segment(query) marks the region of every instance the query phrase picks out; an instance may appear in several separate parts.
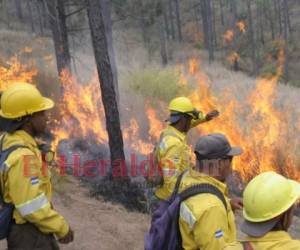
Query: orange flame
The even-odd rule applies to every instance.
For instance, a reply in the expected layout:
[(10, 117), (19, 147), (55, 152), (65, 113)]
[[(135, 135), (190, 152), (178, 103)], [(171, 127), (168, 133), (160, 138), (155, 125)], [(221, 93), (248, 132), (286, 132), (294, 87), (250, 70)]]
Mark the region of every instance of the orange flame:
[(53, 148), (56, 148), (59, 141), (63, 139), (72, 138), (86, 138), (92, 135), (98, 142), (103, 143), (107, 142), (108, 138), (106, 130), (103, 125), (104, 117), (104, 111), (103, 106), (101, 103), (101, 94), (96, 77), (93, 79), (91, 84), (84, 84), (80, 83), (66, 71), (63, 71), (61, 77), (61, 81), (63, 85), (63, 98), (59, 108), (60, 114), (59, 121), (57, 121), (57, 126), (51, 131), (57, 139), (52, 143)]
[(187, 79), (184, 77), (183, 78), (182, 72), (183, 72), (185, 67), (184, 66), (183, 64), (180, 64), (176, 66), (176, 73), (180, 74), (179, 75), (179, 84), (183, 86), (186, 86), (188, 83)]
[(190, 75), (194, 75), (198, 70), (199, 65), (199, 61), (196, 59), (192, 59), (190, 60), (189, 61), (189, 73)]
[(225, 43), (231, 43), (234, 37), (234, 31), (231, 29), (227, 30), (223, 35), (223, 39)]
[(155, 110), (148, 105), (148, 107), (146, 107), (146, 112), (149, 122), (149, 126), (150, 128), (149, 130), (150, 142), (153, 138), (155, 141), (158, 141), (160, 136), (161, 131), (162, 131), (164, 126), (163, 125), (161, 121), (157, 117)]
[[(201, 72), (196, 73), (196, 77), (198, 82), (200, 93), (192, 93), (191, 98), (196, 105), (207, 111), (217, 108), (221, 111), (221, 116), (217, 119), (211, 122), (205, 124), (197, 128), (200, 133), (211, 133), (220, 132), (226, 134), (232, 144), (242, 146), (245, 152), (242, 156), (234, 160), (234, 168), (239, 171), (245, 180), (258, 173), (269, 170), (275, 170), (297, 179), (300, 177), (296, 167), (298, 160), (296, 154), (285, 152), (295, 152), (295, 148), (288, 143), (288, 127), (286, 122), (284, 122), (284, 114), (275, 109), (273, 104), (276, 97), (278, 80), (282, 72), (282, 68), (284, 61), (284, 55), (282, 50), (279, 55), (280, 59), (277, 74), (270, 79), (258, 79), (255, 90), (248, 96), (248, 100), (245, 102), (240, 101), (232, 95), (230, 89), (224, 91), (222, 98), (220, 99), (212, 95), (209, 85), (210, 83)], [(240, 119), (246, 115), (246, 120)], [(277, 153), (284, 152), (284, 155)]]
[(154, 147), (153, 144), (143, 142), (140, 138), (138, 121), (137, 123), (136, 119), (132, 118), (130, 121), (130, 123), (129, 127), (128, 127), (123, 130), (123, 134), (124, 140), (125, 140), (127, 145), (130, 145), (130, 148), (144, 155), (150, 154)]
[(245, 33), (246, 31), (246, 25), (244, 21), (240, 21), (236, 23), (236, 25), (240, 31), (241, 33)]
[[(57, 148), (59, 142), (64, 139), (73, 138), (92, 138), (99, 143), (108, 144), (108, 136), (104, 124), (105, 119), (98, 79), (96, 73), (90, 83), (84, 84), (79, 82), (66, 71), (64, 71), (61, 77), (61, 81), (63, 85), (63, 96), (61, 104), (59, 106), (60, 115), (56, 125), (51, 131), (55, 138), (52, 144), (52, 148)], [(129, 126), (123, 130), (123, 134), (125, 146), (142, 154), (147, 154), (151, 152), (153, 148), (152, 144), (143, 141), (140, 137), (140, 129), (137, 121), (135, 118), (131, 118)], [(153, 121), (152, 126), (150, 129), (150, 134), (155, 138), (157, 132), (153, 126), (159, 126), (154, 111), (150, 107), (148, 111), (149, 116), (153, 115)]]
[(17, 56), (16, 56), (12, 58), (6, 63), (6, 66), (0, 66), (0, 91), (3, 91), (6, 87), (15, 82), (27, 82), (32, 83), (32, 81), (33, 77), (37, 75), (37, 70), (35, 69), (31, 69), (28, 66), (21, 64)]
[[(202, 70), (200, 61), (196, 59), (190, 60), (186, 72), (181, 66), (181, 81), (187, 83), (189, 79), (195, 79), (197, 84), (190, 96), (195, 105), (206, 112), (216, 108), (221, 112), (221, 116), (213, 121), (199, 126), (195, 132), (202, 134), (206, 133), (219, 132), (226, 134), (232, 144), (241, 146), (244, 150), (244, 154), (234, 160), (234, 167), (245, 180), (256, 174), (271, 169), (287, 175), (295, 179), (300, 180), (296, 166), (300, 164), (296, 154), (299, 143), (289, 132), (288, 120), (291, 114), (287, 112), (281, 112), (275, 107), (274, 102), (276, 98), (278, 80), (282, 74), (285, 57), (284, 51), (280, 50), (277, 74), (270, 78), (261, 78), (257, 80), (255, 89), (249, 94), (246, 100), (240, 100), (233, 93), (232, 89), (228, 88), (222, 91), (222, 96), (216, 96), (211, 89), (212, 82)], [(58, 105), (59, 115), (51, 131), (55, 137), (52, 146), (56, 148), (60, 140), (72, 138), (92, 138), (101, 143), (107, 143), (108, 138), (104, 123), (105, 119), (103, 106), (101, 102), (101, 94), (97, 77), (95, 76), (90, 83), (81, 83), (67, 72), (63, 72), (61, 79), (64, 89), (60, 104)], [(141, 128), (143, 122), (134, 117), (130, 111), (125, 109), (126, 117), (130, 117), (128, 126), (123, 129), (125, 147), (143, 154), (149, 154), (153, 149), (153, 142), (157, 141), (164, 125), (159, 112), (166, 108), (166, 104), (161, 108), (154, 109), (150, 102), (145, 105), (145, 113), (148, 119), (148, 130)], [(31, 82), (37, 71), (28, 69), (15, 58), (9, 62), (7, 67), (0, 67), (0, 89), (4, 89), (9, 84), (17, 80)], [(300, 119), (294, 126), (300, 131)]]
[(232, 66), (235, 62), (240, 60), (240, 57), (238, 53), (237, 52), (233, 52), (227, 56), (226, 59)]

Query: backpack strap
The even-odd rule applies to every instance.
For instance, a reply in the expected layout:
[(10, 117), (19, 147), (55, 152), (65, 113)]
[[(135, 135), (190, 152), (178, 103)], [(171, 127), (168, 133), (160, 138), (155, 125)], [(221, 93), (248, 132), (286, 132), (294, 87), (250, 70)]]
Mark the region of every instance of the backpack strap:
[(254, 250), (254, 249), (251, 244), (250, 242), (242, 242), (243, 248), (245, 250)]
[(223, 194), (218, 188), (210, 184), (206, 183), (203, 183), (201, 184), (194, 185), (188, 188), (179, 194), (181, 202), (182, 202), (191, 197), (198, 194), (204, 194), (206, 193), (215, 195), (215, 196), (221, 200), (227, 212), (227, 203)]
[(1, 138), (0, 145), (0, 154), (2, 151), (4, 142), (5, 134), (3, 134)]
[(189, 169), (187, 169), (183, 171), (177, 178), (175, 186), (173, 192), (171, 196), (173, 197), (178, 194), (178, 193), (180, 186), (182, 180), (184, 175), (188, 170)]

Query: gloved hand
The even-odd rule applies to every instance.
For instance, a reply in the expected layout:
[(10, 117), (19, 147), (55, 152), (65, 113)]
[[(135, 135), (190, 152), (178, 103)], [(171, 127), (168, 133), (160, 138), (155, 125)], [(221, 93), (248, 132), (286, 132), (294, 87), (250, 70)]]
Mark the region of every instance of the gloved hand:
[(232, 208), (233, 211), (238, 210), (244, 209), (243, 208), (243, 200), (240, 198), (237, 197), (230, 199), (230, 204)]
[(72, 242), (73, 242), (74, 238), (74, 231), (70, 228), (68, 233), (67, 234), (67, 235), (62, 238), (58, 240), (60, 244), (68, 244)]
[(193, 113), (192, 113), (195, 118), (195, 119), (199, 119), (199, 116), (201, 112), (196, 109), (194, 109)]
[(210, 112), (206, 115), (206, 121), (209, 121), (219, 116), (220, 113), (218, 112), (220, 111), (214, 110)]

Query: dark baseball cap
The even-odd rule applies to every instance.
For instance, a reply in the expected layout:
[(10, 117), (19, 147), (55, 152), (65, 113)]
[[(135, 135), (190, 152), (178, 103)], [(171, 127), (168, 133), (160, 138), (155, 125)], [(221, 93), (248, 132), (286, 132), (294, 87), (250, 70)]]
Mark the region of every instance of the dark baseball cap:
[(195, 149), (194, 151), (197, 156), (198, 159), (217, 159), (236, 156), (242, 154), (243, 150), (239, 147), (232, 147), (229, 142), (225, 135), (224, 135), (220, 133), (216, 133), (200, 137), (197, 143), (196, 144)]
[(241, 227), (241, 231), (246, 234), (253, 237), (261, 237), (263, 236), (273, 229), (280, 219), (280, 217), (276, 217), (276, 218), (263, 222), (252, 222), (245, 220), (242, 223), (240, 227)]

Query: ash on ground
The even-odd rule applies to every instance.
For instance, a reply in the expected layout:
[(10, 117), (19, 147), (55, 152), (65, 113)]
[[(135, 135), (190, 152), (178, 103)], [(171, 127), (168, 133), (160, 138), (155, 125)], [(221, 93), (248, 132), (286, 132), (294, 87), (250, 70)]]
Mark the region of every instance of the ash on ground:
[[(130, 176), (114, 179), (111, 178), (111, 166), (107, 166), (107, 170), (104, 175), (100, 170), (100, 161), (110, 159), (109, 150), (106, 145), (97, 143), (90, 140), (77, 139), (72, 140), (68, 140), (62, 140), (58, 147), (58, 154), (64, 157), (66, 164), (66, 172), (71, 175), (73, 174), (81, 180), (90, 190), (90, 194), (94, 197), (101, 196), (104, 200), (122, 204), (126, 208), (131, 211), (138, 211), (144, 213), (148, 211), (148, 207), (147, 197), (150, 192), (144, 177), (140, 176), (138, 172), (134, 177)], [(88, 171), (84, 168), (88, 164), (93, 165), (90, 163), (97, 164), (97, 166), (89, 167)], [(130, 166), (128, 161), (125, 166)]]

